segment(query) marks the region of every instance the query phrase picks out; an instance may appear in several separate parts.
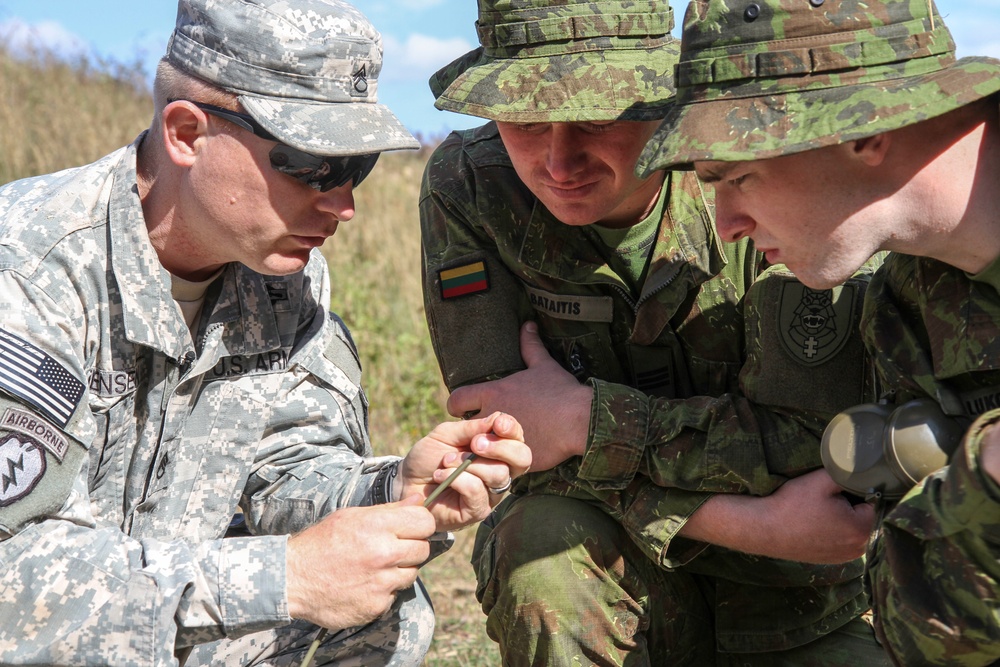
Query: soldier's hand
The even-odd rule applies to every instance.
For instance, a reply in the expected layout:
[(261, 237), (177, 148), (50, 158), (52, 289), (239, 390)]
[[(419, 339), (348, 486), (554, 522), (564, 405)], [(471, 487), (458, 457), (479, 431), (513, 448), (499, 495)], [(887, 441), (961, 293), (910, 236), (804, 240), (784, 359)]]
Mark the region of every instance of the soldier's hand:
[(527, 322), (521, 329), (521, 354), (528, 368), (499, 380), (459, 388), (449, 396), (447, 407), (450, 414), (457, 417), (472, 411), (486, 413), (500, 411), (513, 415), (524, 428), (525, 441), (532, 451), (532, 470), (547, 470), (573, 456), (584, 454), (588, 436), (593, 391), (560, 366), (549, 354), (539, 336), (535, 322)]
[(711, 498), (699, 508), (680, 532), (682, 536), (749, 553), (782, 559), (821, 564), (834, 564), (850, 561), (863, 555), (874, 523), (875, 509), (867, 503), (852, 505), (826, 471), (821, 469), (787, 481), (770, 496), (758, 497), (719, 494)]
[(335, 630), (370, 623), (390, 609), (397, 592), (412, 586), (417, 577), (418, 567), (429, 557), (430, 547), (427, 540), (436, 530), (435, 522), (429, 511), (421, 506), (421, 498), (414, 496), (400, 502), (377, 506), (340, 509), (307, 529), (289, 538), (286, 559), (287, 592), (290, 616)]
[(457, 529), (483, 520), (502, 497), (502, 493), (491, 493), (489, 489), (507, 487), (512, 479), (525, 473), (531, 464), (531, 452), (524, 443), (522, 427), (511, 415), (498, 412), (484, 418), (442, 423), (416, 443), (400, 464), (398, 479), (404, 496), (418, 494), (422, 498), (429, 496), (471, 452), (476, 454), (475, 460), (432, 503), (430, 509), (441, 531)]

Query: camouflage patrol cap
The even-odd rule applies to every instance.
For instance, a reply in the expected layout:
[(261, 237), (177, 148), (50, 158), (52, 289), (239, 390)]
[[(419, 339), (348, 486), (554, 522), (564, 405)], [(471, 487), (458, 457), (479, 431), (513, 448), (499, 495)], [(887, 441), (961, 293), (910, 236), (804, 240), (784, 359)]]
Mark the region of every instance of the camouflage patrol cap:
[(364, 15), (351, 5), (339, 0), (179, 0), (176, 25), (167, 47), (166, 59), (183, 71), (238, 94), (240, 103), (265, 129), (290, 146), (318, 155), (351, 155), (399, 149), (416, 149), (420, 145), (387, 107), (377, 103), (377, 82), (382, 60), (381, 37)]
[(476, 25), (481, 46), (439, 70), (429, 81), (438, 109), (507, 122), (552, 122), (610, 120), (649, 120), (662, 118), (673, 93), (673, 70), (679, 52), (679, 42), (669, 34), (674, 25), (673, 12), (666, 0), (615, 0), (604, 2), (582, 2), (578, 0), (479, 0), (479, 18)]
[(690, 167), (690, 163), (703, 160), (736, 161), (770, 158), (864, 138), (938, 116), (1000, 90), (1000, 61), (980, 57), (955, 59), (953, 39), (930, 0), (709, 0), (693, 0), (685, 18), (675, 104), (637, 162), (637, 173), (646, 174), (658, 169)]

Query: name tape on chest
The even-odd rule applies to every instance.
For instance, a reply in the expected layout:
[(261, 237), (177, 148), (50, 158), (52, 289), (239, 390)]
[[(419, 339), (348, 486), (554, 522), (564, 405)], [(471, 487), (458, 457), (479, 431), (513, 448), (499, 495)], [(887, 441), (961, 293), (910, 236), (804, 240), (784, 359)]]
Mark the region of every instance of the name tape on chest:
[(83, 396), (85, 385), (58, 362), (35, 346), (0, 328), (0, 387), (30, 404), (61, 427), (65, 427)]
[(970, 416), (977, 416), (1000, 407), (1000, 387), (993, 386), (973, 391), (965, 392), (960, 395), (965, 413)]
[(94, 368), (88, 374), (88, 386), (91, 394), (105, 398), (124, 396), (136, 392), (136, 374), (134, 370), (124, 371), (106, 371)]
[(607, 296), (562, 295), (549, 292), (534, 287), (526, 286), (526, 290), (530, 301), (535, 310), (555, 318), (576, 321), (609, 323), (613, 321), (614, 306), (612, 298)]

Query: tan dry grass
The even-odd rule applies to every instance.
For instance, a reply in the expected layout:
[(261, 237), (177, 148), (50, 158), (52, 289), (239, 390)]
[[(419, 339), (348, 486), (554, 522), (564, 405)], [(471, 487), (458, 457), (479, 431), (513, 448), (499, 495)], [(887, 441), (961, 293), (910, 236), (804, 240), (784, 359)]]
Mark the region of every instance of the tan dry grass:
[(0, 144), (2, 148), (0, 164), (0, 183), (91, 162), (118, 147), (129, 143), (147, 126), (152, 109), (151, 99), (133, 71), (121, 69), (115, 76), (101, 69), (100, 64), (82, 60), (69, 64), (59, 61), (50, 54), (38, 53), (30, 60), (15, 59), (0, 45)]

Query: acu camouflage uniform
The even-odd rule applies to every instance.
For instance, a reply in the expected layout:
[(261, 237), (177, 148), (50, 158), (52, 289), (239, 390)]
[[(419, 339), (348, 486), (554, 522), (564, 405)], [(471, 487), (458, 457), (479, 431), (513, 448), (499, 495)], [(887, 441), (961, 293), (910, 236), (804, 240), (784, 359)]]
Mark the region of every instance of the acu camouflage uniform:
[[(861, 339), (852, 335), (860, 312), (859, 282), (828, 293), (806, 290), (779, 266), (768, 270), (768, 279), (758, 281), (760, 257), (748, 242), (721, 247), (701, 188), (692, 174), (671, 173), (664, 187), (665, 206), (642, 291), (637, 295), (606, 261), (608, 249), (592, 229), (567, 226), (554, 218), (517, 177), (493, 123), (450, 135), (431, 157), (425, 173), (420, 205), (425, 261), (425, 299), (432, 338), (449, 388), (493, 378), (521, 368), (517, 328), (526, 319), (536, 320), (551, 355), (595, 391), (587, 453), (548, 473), (532, 473), (515, 485), (515, 493), (480, 530), (475, 560), (489, 633), (501, 643), (505, 664), (528, 664), (544, 655), (551, 664), (623, 664), (638, 659), (654, 664), (724, 664), (728, 653), (734, 663), (852, 665), (868, 650), (875, 665), (882, 662), (869, 627), (857, 618), (867, 610), (861, 582), (862, 561), (824, 567), (757, 557), (692, 542), (675, 536), (689, 516), (713, 493), (769, 494), (788, 478), (820, 466), (817, 435), (828, 417), (863, 396)], [(794, 339), (811, 313), (824, 321), (829, 339), (813, 360)], [(781, 306), (800, 313), (786, 316), (788, 347), (778, 341), (777, 324)], [(844, 632), (832, 645), (817, 640), (840, 629)], [(543, 627), (530, 627), (543, 606)]]
[[(198, 333), (192, 337), (171, 294), (169, 278), (149, 242), (136, 189), (135, 144), (86, 167), (10, 184), (0, 191), (0, 465), (4, 475), (0, 503), (0, 619), (0, 661), (4, 664), (175, 665), (173, 650), (219, 640), (207, 653), (195, 652), (188, 664), (209, 664), (230, 656), (237, 665), (254, 655), (304, 649), (315, 634), (316, 626), (289, 627), (284, 578), (286, 537), (339, 508), (383, 501), (395, 457), (373, 458), (367, 434), (367, 404), (360, 386), (360, 367), (345, 327), (327, 310), (330, 298), (327, 265), (317, 250), (303, 272), (282, 277), (262, 276), (240, 265), (230, 265), (208, 291)], [(414, 651), (410, 664), (419, 664), (434, 624), (426, 600), (414, 598), (401, 630), (399, 617), (359, 632), (345, 647), (344, 657), (364, 655), (367, 664), (387, 660), (396, 641)], [(238, 507), (243, 509), (251, 536), (223, 538)], [(19, 377), (18, 371), (36, 363), (42, 369), (34, 382)], [(294, 653), (272, 664), (297, 664)]]
[[(201, 664), (297, 665), (319, 629), (288, 617), (285, 571), (287, 534), (303, 529), (338, 508), (387, 502), (397, 459), (372, 456), (359, 361), (345, 326), (329, 311), (330, 289), (326, 260), (315, 250), (303, 271), (283, 277), (262, 276), (239, 264), (228, 265), (207, 291), (198, 329), (191, 333), (171, 292), (171, 281), (149, 240), (137, 187), (136, 154), (145, 137), (89, 166), (17, 182), (0, 189), (0, 579), (0, 664), (89, 665), (152, 665)], [(377, 33), (353, 7), (333, 0), (242, 1), (182, 0), (168, 57), (174, 65), (224, 87), (234, 87), (275, 134), (289, 135), (287, 115), (329, 139), (350, 118), (364, 126), (368, 152), (416, 146), (414, 139), (370, 97), (354, 94), (355, 105), (329, 103), (350, 100), (351, 54), (369, 69), (372, 93), (381, 58)], [(318, 665), (419, 664), (431, 640), (434, 613), (420, 586), (399, 596), (396, 607), (376, 623), (331, 634), (315, 658)], [(238, 507), (243, 510), (246, 530), (229, 530)], [(240, 61), (243, 47), (253, 50), (254, 67)], [(337, 143), (307, 146), (337, 154)], [(270, 95), (254, 106), (252, 92)], [(292, 66), (296, 88), (285, 88)], [(309, 52), (310, 39), (324, 47)], [(297, 100), (309, 94), (308, 110)]]
[[(980, 56), (956, 60), (951, 35), (931, 2), (881, 1), (874, 2), (771, 0), (698, 0), (689, 6), (678, 73), (678, 103), (639, 159), (644, 169), (683, 168), (696, 160), (748, 161), (794, 153), (868, 137), (930, 119), (1000, 91), (1000, 61)], [(925, 478), (888, 512), (871, 547), (867, 574), (879, 636), (897, 665), (992, 665), (1000, 659), (1000, 487), (979, 467), (981, 433), (1000, 419), (1000, 260), (975, 277), (934, 259), (891, 254), (866, 291), (862, 330), (889, 400), (900, 405), (913, 398), (930, 397), (960, 423), (975, 419), (949, 465)]]

